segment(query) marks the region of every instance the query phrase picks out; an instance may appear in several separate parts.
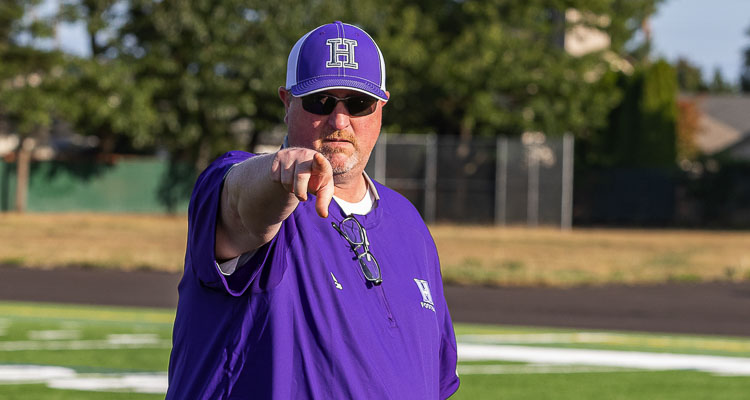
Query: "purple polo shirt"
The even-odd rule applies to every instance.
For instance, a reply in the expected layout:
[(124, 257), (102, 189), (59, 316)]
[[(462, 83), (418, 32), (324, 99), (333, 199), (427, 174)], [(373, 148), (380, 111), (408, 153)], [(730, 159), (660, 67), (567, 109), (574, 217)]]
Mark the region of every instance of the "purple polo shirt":
[(231, 166), (252, 156), (243, 152), (229, 152), (215, 161), (199, 177), (190, 202), (188, 238), (184, 275), (179, 286), (179, 301), (173, 334), (173, 350), (170, 358), (168, 399), (441, 399), (449, 397), (458, 388), (459, 380), (456, 374), (456, 344), (451, 320), (444, 296), (437, 252), (430, 234), (415, 208), (396, 192), (376, 183), (380, 199), (374, 209), (366, 215), (357, 217), (367, 231), (371, 251), (381, 264), (383, 284), (375, 286), (366, 281), (349, 245), (330, 224), (346, 218), (338, 205), (331, 201), (329, 218), (322, 219), (316, 214), (314, 196), (300, 204), (284, 222), (275, 238), (259, 249), (251, 259), (228, 277), (220, 273), (214, 255), (215, 224), (223, 178)]

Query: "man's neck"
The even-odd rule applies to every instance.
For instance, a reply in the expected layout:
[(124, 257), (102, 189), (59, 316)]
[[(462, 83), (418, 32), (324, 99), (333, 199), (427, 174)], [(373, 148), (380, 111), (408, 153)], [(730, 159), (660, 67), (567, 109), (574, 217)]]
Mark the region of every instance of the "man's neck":
[(365, 195), (367, 191), (367, 183), (361, 170), (357, 173), (350, 173), (334, 176), (334, 195), (339, 198), (345, 201), (355, 203), (361, 200)]

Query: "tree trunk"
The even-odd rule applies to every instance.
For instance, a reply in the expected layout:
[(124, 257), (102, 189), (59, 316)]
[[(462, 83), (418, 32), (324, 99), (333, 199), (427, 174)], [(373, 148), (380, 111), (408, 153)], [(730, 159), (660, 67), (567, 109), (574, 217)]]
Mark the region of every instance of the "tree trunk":
[(28, 192), (31, 155), (33, 149), (35, 145), (34, 139), (30, 138), (24, 138), (19, 146), (17, 160), (17, 172), (15, 204), (15, 210), (19, 213), (23, 213), (26, 211)]

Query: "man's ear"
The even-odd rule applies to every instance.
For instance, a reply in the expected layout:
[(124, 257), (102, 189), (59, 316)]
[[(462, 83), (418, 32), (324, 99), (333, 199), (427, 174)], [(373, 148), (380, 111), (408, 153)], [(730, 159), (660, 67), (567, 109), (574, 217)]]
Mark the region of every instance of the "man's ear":
[(290, 92), (285, 88), (282, 86), (278, 88), (278, 93), (281, 100), (284, 104), (285, 109), (284, 122), (288, 124), (288, 112), (292, 96)]
[(281, 86), (278, 89), (278, 93), (280, 98), (287, 108), (288, 108), (292, 95), (291, 94), (285, 87)]
[[(389, 91), (386, 90), (385, 92), (387, 99), (390, 99), (390, 95)], [(383, 105), (383, 107), (388, 103), (386, 102), (384, 102)]]

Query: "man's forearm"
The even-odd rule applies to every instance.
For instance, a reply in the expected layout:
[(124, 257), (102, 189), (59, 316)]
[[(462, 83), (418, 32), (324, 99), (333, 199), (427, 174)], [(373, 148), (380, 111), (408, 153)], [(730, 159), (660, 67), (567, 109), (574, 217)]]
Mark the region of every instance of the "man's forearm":
[(300, 148), (282, 149), (276, 153), (253, 157), (235, 166), (226, 177), (222, 191), (217, 222), (215, 247), (217, 259), (230, 259), (257, 248), (269, 242), (278, 232), (283, 221), (294, 211), (300, 200), (305, 201), (309, 192), (318, 195), (317, 205), (318, 213), (322, 216), (327, 216), (327, 209), (333, 194), (333, 179), (330, 165), (324, 157), (313, 150)]

